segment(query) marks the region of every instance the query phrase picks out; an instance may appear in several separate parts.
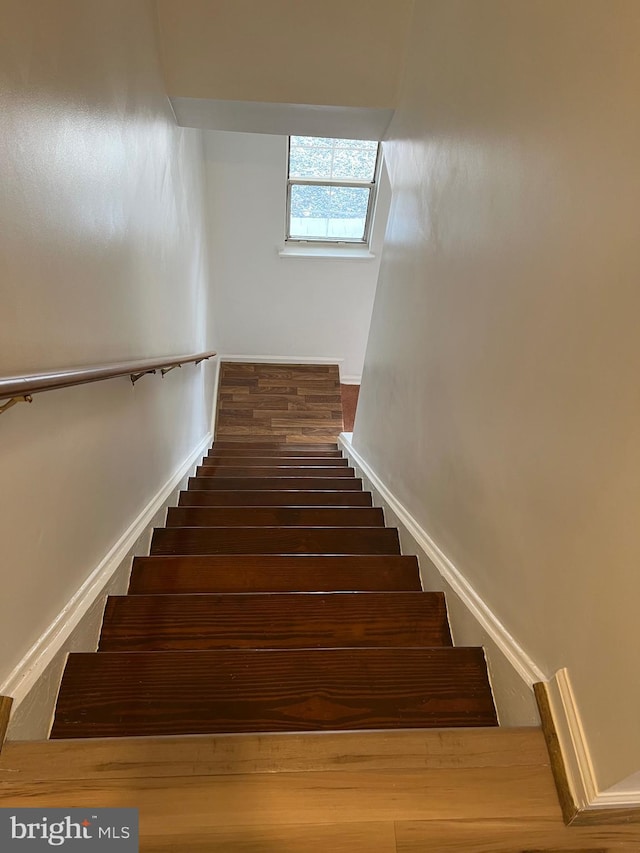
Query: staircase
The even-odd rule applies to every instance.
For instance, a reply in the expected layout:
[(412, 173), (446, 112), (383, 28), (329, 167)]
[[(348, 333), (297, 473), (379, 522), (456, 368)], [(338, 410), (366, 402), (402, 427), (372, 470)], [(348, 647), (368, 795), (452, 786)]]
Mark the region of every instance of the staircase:
[(70, 654), (61, 686), (51, 738), (83, 738), (245, 732), (294, 732), (496, 725), (496, 717), (482, 649), (452, 647), (443, 594), (421, 591), (416, 558), (401, 555), (397, 531), (384, 525), (384, 518), (333, 442), (301, 446), (276, 443), (216, 442), (176, 506), (168, 511), (166, 527), (154, 531), (150, 556), (135, 558), (129, 595), (108, 599), (98, 653)]
[(401, 555), (397, 530), (385, 526), (382, 510), (377, 508), (334, 441), (343, 423), (337, 367), (222, 364), (215, 443), (168, 514), (165, 528), (154, 530), (150, 556), (135, 558), (128, 595), (108, 598), (98, 652), (70, 654), (62, 681), (50, 738), (88, 738), (272, 732), (308, 732), (496, 725), (496, 715), (481, 648), (453, 648), (443, 594), (421, 591), (416, 557)]
[(105, 806), (139, 808), (143, 853), (323, 853), (327, 850), (360, 853), (523, 853), (594, 853), (640, 849), (635, 827), (564, 827), (541, 729), (498, 727), (482, 651), (452, 646), (443, 594), (421, 591), (416, 558), (400, 554), (397, 531), (385, 527), (383, 516), (336, 447), (340, 402), (337, 370), (223, 364), (217, 441), (168, 515), (166, 527), (154, 533), (150, 556), (135, 559), (128, 595), (108, 598), (98, 653), (70, 654), (60, 692), (50, 741), (7, 742), (0, 756), (0, 795), (4, 807)]

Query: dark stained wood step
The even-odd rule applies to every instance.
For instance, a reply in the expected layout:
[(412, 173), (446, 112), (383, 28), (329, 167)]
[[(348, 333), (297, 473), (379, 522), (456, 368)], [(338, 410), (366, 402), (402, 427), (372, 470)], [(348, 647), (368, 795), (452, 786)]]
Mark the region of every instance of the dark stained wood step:
[(313, 527), (384, 527), (383, 511), (379, 508), (341, 507), (241, 507), (228, 506), (226, 507), (173, 507), (168, 509), (166, 523), (166, 527), (225, 527), (230, 526), (253, 527), (263, 526), (274, 527), (282, 526)]
[(310, 490), (314, 491), (323, 490), (331, 491), (340, 490), (362, 491), (362, 479), (353, 477), (330, 478), (316, 477), (268, 477), (264, 476), (244, 477), (216, 477), (198, 476), (189, 478), (188, 489), (193, 490), (252, 490)]
[(224, 458), (228, 456), (236, 457), (257, 456), (264, 458), (290, 458), (303, 460), (309, 458), (320, 458), (328, 460), (333, 459), (342, 459), (344, 458), (339, 450), (327, 451), (321, 451), (317, 450), (313, 447), (307, 450), (290, 450), (287, 445), (279, 445), (277, 449), (270, 448), (249, 448), (238, 445), (235, 447), (217, 449), (216, 447), (209, 450), (207, 458)]
[(351, 591), (417, 591), (422, 589), (416, 556), (384, 555), (313, 556), (305, 555), (215, 555), (197, 556), (166, 556), (138, 557), (134, 559), (129, 589), (129, 595), (148, 594), (175, 594), (228, 592)]
[(201, 465), (196, 468), (196, 476), (201, 477), (283, 477), (352, 478), (356, 475), (352, 467), (325, 467), (321, 466), (313, 467), (281, 466), (227, 466), (223, 468), (217, 466)]
[(443, 593), (401, 592), (372, 593), (315, 593), (110, 596), (107, 601), (99, 649), (105, 651), (203, 650), (221, 648), (322, 648), (394, 646), (426, 647), (451, 646), (451, 641)]
[(282, 450), (293, 451), (307, 451), (311, 450), (315, 453), (318, 451), (339, 451), (337, 442), (329, 443), (314, 442), (303, 444), (287, 443), (285, 437), (281, 437), (280, 441), (269, 441), (263, 440), (247, 441), (246, 438), (240, 438), (236, 441), (216, 441), (212, 446), (211, 450), (215, 451), (222, 450), (226, 451), (231, 450), (235, 451), (241, 448), (253, 451), (258, 448), (262, 450), (274, 450), (278, 452)]
[(281, 491), (181, 491), (179, 501), (179, 506), (372, 506), (372, 498), (370, 492), (346, 491)]
[(397, 530), (393, 528), (355, 527), (351, 528), (333, 527), (180, 527), (176, 528), (155, 528), (151, 544), (151, 555), (224, 554), (294, 554), (298, 553), (325, 554), (400, 554)]
[(304, 731), (496, 725), (496, 716), (482, 650), (478, 648), (392, 649), (186, 651), (78, 653), (69, 656), (58, 699), (52, 733), (53, 738), (107, 737), (263, 731)]
[(214, 457), (210, 456), (204, 457), (202, 464), (207, 467), (221, 469), (229, 467), (298, 467), (348, 467), (348, 460), (343, 457), (331, 457), (327, 458), (317, 457), (257, 456), (241, 456), (219, 455)]

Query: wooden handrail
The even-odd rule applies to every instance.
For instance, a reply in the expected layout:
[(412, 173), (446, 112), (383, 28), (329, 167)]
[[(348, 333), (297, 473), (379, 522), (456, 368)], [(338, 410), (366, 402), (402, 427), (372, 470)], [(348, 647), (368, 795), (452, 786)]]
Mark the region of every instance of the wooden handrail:
[(213, 350), (180, 356), (173, 356), (161, 359), (155, 358), (101, 365), (94, 365), (42, 373), (0, 378), (0, 400), (15, 400), (29, 398), (32, 394), (130, 375), (133, 383), (144, 374), (162, 370), (164, 374), (170, 369), (186, 364), (199, 362), (217, 355)]

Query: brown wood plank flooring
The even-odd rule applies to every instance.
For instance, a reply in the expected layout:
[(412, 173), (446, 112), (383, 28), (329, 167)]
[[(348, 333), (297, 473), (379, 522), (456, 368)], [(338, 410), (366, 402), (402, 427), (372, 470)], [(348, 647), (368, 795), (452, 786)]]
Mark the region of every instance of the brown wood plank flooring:
[(216, 431), (216, 440), (247, 442), (259, 442), (267, 437), (272, 441), (284, 444), (306, 443), (319, 444), (334, 441), (343, 428), (339, 373), (336, 365), (308, 365), (252, 364), (224, 362), (220, 366), (219, 391)]
[(315, 648), (385, 646), (449, 646), (451, 642), (443, 593), (390, 593), (336, 593), (309, 595), (302, 593), (256, 594), (112, 596), (108, 598), (100, 644), (100, 651), (141, 651), (252, 648)]
[(305, 555), (227, 555), (223, 556), (175, 556), (135, 557), (128, 594), (175, 594), (229, 592), (286, 592), (294, 590), (308, 592), (335, 591), (416, 591), (421, 589), (417, 561), (414, 556), (380, 555), (317, 556)]
[(252, 731), (310, 731), (435, 726), (496, 725), (496, 718), (482, 649), (462, 648), (347, 649), (126, 652), (71, 654), (64, 675), (51, 737), (96, 737)]
[(453, 729), (286, 734), (260, 734), (8, 742), (0, 756), (0, 788), (4, 808), (53, 808), (62, 802), (89, 807), (102, 804), (139, 807), (142, 853), (401, 853), (636, 853), (640, 848), (640, 825), (569, 827), (563, 826), (543, 736), (538, 728)]

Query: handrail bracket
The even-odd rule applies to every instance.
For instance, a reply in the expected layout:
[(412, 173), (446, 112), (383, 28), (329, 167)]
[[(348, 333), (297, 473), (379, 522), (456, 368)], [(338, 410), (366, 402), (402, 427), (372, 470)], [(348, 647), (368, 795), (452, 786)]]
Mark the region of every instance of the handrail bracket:
[(152, 370), (148, 370), (137, 373), (130, 373), (130, 377), (132, 385), (134, 385), (141, 378), (146, 375), (151, 374), (155, 374), (157, 370), (153, 369)]
[(31, 403), (33, 399), (31, 395), (22, 395), (20, 396), (16, 396), (8, 400), (0, 406), (0, 415), (18, 403), (23, 402)]
[(176, 364), (170, 366), (170, 367), (161, 369), (161, 374), (163, 378), (168, 372), (169, 372), (173, 370), (177, 367), (181, 368), (182, 364), (178, 363)]

